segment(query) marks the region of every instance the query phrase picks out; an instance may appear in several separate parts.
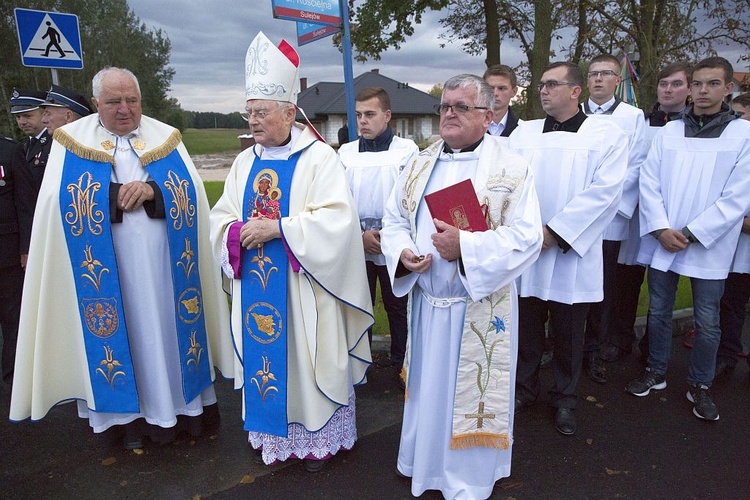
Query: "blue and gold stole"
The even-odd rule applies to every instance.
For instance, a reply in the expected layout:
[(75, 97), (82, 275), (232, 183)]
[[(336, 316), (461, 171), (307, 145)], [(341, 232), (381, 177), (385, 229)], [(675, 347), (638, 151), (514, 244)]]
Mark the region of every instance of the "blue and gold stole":
[[(111, 231), (109, 203), (110, 163), (83, 158), (67, 151), (63, 170), (60, 194), (61, 215), (74, 278), (82, 324), (84, 341), (96, 412), (135, 413), (140, 412), (136, 383), (123, 308), (119, 276)], [(190, 402), (212, 383), (206, 349), (207, 343), (199, 274), (195, 188), (179, 153), (175, 150), (165, 158), (151, 163), (146, 167), (161, 189), (166, 205), (171, 201), (167, 227), (174, 291), (176, 323), (185, 401)]]
[[(287, 437), (287, 282), (289, 260), (281, 237), (267, 242), (259, 248), (241, 250), (241, 280), (243, 323), (243, 351), (245, 414), (245, 430)], [(261, 160), (256, 156), (247, 181), (243, 198), (245, 220), (261, 215), (271, 218), (289, 216), (289, 197), (291, 181), (301, 150), (286, 160)]]

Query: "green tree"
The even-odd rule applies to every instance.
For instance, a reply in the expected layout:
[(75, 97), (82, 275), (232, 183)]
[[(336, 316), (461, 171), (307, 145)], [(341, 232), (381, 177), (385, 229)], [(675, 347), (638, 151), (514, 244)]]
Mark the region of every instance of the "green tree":
[(434, 97), (439, 99), (442, 97), (443, 85), (441, 84), (436, 84), (429, 90), (428, 94)]
[[(176, 101), (171, 101), (167, 96), (175, 72), (169, 65), (171, 43), (163, 30), (147, 28), (129, 7), (126, 0), (29, 0), (24, 7), (32, 9), (76, 14), (79, 18), (84, 66), (83, 70), (57, 69), (59, 84), (76, 90), (87, 96), (92, 96), (91, 81), (94, 74), (105, 66), (117, 66), (130, 69), (138, 77), (142, 95), (144, 114), (168, 122), (174, 115)], [(13, 8), (9, 1), (0, 4), (0, 38), (13, 43), (7, 43), (6, 50), (0, 52), (0, 91), (6, 104), (14, 87), (48, 89), (52, 82), (50, 69), (44, 68), (28, 68), (21, 65)], [(13, 118), (7, 113), (7, 120), (3, 122), (4, 133), (17, 133)]]
[[(642, 79), (638, 89), (639, 104), (647, 110), (654, 101), (657, 71), (667, 62), (675, 60), (695, 60), (715, 53), (718, 46), (729, 43), (744, 49), (743, 60), (748, 60), (750, 50), (750, 26), (747, 21), (748, 0), (565, 0), (561, 1), (451, 0), (365, 0), (359, 7), (351, 9), (357, 28), (351, 36), (359, 60), (378, 59), (384, 50), (400, 47), (414, 31), (414, 25), (421, 23), (421, 16), (428, 11), (440, 11), (446, 14), (440, 21), (445, 30), (440, 36), (447, 41), (461, 43), (462, 49), (471, 54), (485, 54), (487, 65), (500, 63), (500, 40), (506, 40), (519, 44), (528, 58), (517, 69), (527, 86), (525, 116), (532, 118), (543, 116), (536, 87), (544, 69), (558, 52), (569, 60), (579, 63), (601, 52), (614, 53), (622, 52), (625, 46), (633, 44), (640, 55), (640, 75)], [(566, 39), (572, 41), (568, 46), (562, 45)]]

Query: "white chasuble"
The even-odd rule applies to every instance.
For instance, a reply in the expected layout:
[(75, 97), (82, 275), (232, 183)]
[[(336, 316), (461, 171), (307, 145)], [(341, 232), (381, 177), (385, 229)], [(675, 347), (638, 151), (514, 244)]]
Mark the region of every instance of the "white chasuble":
[[(412, 479), (412, 493), (417, 496), (428, 489), (438, 489), (448, 498), (485, 498), (490, 495), (494, 481), (510, 474), (517, 338), (516, 295), (513, 281), (538, 255), (541, 242), (541, 229), (537, 198), (524, 161), (504, 147), (496, 137), (487, 136), (475, 152), (449, 154), (440, 152), (444, 143), (439, 142), (413, 159), (402, 173), (386, 208), (381, 239), (395, 296), (410, 294), (409, 335), (405, 365), (407, 372), (407, 393), (397, 468)], [(449, 262), (440, 258), (430, 239), (436, 230), (422, 196), (465, 180), (473, 180), (480, 203), (489, 203), (491, 230), (473, 233), (460, 231), (462, 273), (457, 261)], [(395, 274), (401, 252), (407, 247), (418, 255), (432, 254), (432, 264), (428, 272), (396, 278)], [(497, 340), (497, 353), (488, 357), (481, 340), (488, 340), (487, 349)]]

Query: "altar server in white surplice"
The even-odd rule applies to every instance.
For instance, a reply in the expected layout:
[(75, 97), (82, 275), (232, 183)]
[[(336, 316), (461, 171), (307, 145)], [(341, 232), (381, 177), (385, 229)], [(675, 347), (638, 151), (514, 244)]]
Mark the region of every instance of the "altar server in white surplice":
[(666, 388), (666, 374), (671, 350), (672, 332), (672, 313), (679, 276), (688, 276), (691, 282), (696, 332), (688, 368), (686, 397), (692, 403), (694, 416), (711, 421), (719, 420), (719, 414), (709, 392), (714, 378), (716, 358), (720, 339), (719, 304), (737, 246), (743, 219), (750, 209), (750, 123), (737, 117), (723, 100), (733, 87), (733, 67), (725, 58), (711, 56), (694, 66), (690, 84), (693, 103), (680, 120), (668, 122), (654, 138), (648, 157), (642, 166), (640, 186), (641, 245), (637, 259), (648, 266), (649, 311), (648, 316), (649, 354), (647, 367), (641, 376), (627, 384), (626, 391), (637, 396), (647, 396), (650, 391)]
[(98, 434), (113, 426), (123, 426), (126, 449), (143, 448), (145, 436), (158, 443), (171, 442), (182, 429), (196, 435), (219, 423), (213, 382), (215, 365), (228, 375), (232, 369), (232, 346), (226, 334), (229, 325), (227, 308), (221, 296), (221, 282), (209, 242), (209, 206), (202, 183), (177, 130), (141, 114), (141, 96), (136, 77), (128, 70), (107, 67), (94, 76), (92, 84), (97, 113), (56, 129), (35, 213), (23, 300), (10, 419), (43, 418), (54, 404), (77, 398), (79, 413)]
[(584, 112), (591, 118), (608, 120), (619, 126), (627, 137), (629, 154), (627, 171), (623, 186), (623, 192), (615, 217), (605, 231), (603, 238), (603, 261), (604, 299), (600, 302), (592, 304), (587, 318), (584, 348), (584, 369), (589, 378), (598, 383), (607, 383), (606, 374), (603, 368), (600, 355), (615, 327), (614, 318), (614, 311), (619, 300), (620, 283), (617, 274), (617, 261), (621, 243), (628, 239), (629, 224), (637, 210), (638, 196), (638, 178), (640, 166), (647, 154), (647, 144), (645, 140), (645, 124), (643, 111), (623, 101), (614, 94), (621, 81), (619, 60), (610, 54), (602, 54), (593, 58), (589, 65), (587, 83), (590, 96), (582, 105)]
[(354, 385), (364, 383), (371, 356), (365, 332), (372, 325), (372, 309), (368, 292), (359, 220), (343, 169), (334, 150), (322, 141), (313, 127), (296, 123), (299, 55), (284, 39), (277, 48), (261, 31), (252, 41), (247, 51), (245, 69), (247, 119), (256, 144), (238, 155), (227, 177), (223, 193), (211, 213), (211, 238), (215, 255), (231, 284), (232, 306), (231, 326), (235, 347), (235, 388), (243, 388), (243, 415), (249, 443), (256, 452), (256, 460), (268, 464), (293, 458), (303, 459), (308, 472), (318, 472), (332, 455), (352, 448), (357, 438)]
[[(427, 490), (439, 490), (445, 498), (488, 498), (496, 480), (510, 475), (514, 403), (514, 387), (517, 332), (515, 278), (537, 258), (542, 237), (538, 200), (526, 161), (503, 146), (499, 138), (485, 134), (492, 117), (493, 89), (476, 75), (459, 75), (446, 81), (439, 109), (441, 140), (412, 159), (402, 173), (387, 205), (380, 239), (396, 296), (410, 295), (410, 326), (405, 366), (407, 389), (397, 471), (412, 480), (411, 493), (417, 497)], [(478, 200), (485, 208), (489, 231), (469, 232), (432, 218), (424, 196), (468, 179), (472, 180)]]
[[(339, 150), (339, 156), (346, 170), (347, 177), (358, 211), (364, 249), (368, 281), (373, 306), (376, 298), (376, 286), (379, 281), (383, 305), (387, 314), (391, 339), (390, 360), (399, 384), (403, 387), (403, 381), (400, 377), (406, 347), (407, 329), (407, 298), (393, 295), (380, 242), (380, 233), (384, 209), (397, 178), (409, 159), (420, 150), (412, 140), (395, 136), (389, 124), (391, 117), (391, 103), (389, 94), (381, 87), (370, 87), (360, 90), (355, 97), (356, 112), (360, 135), (359, 139), (342, 145)], [(373, 336), (370, 329), (370, 341)]]
[(539, 86), (541, 102), (548, 118), (525, 122), (511, 135), (510, 146), (530, 162), (540, 200), (544, 235), (544, 244), (540, 257), (519, 279), (519, 312), (520, 330), (516, 410), (536, 401), (540, 393), (539, 368), (545, 339), (545, 323), (549, 314), (550, 326), (554, 333), (553, 387), (550, 391), (552, 405), (556, 408), (555, 426), (560, 433), (567, 435), (576, 433), (577, 423), (574, 412), (582, 363), (584, 324), (590, 303), (602, 301), (603, 279), (602, 236), (617, 211), (628, 162), (627, 138), (618, 126), (608, 120), (588, 118), (577, 105), (584, 82), (580, 68), (573, 63), (561, 62), (550, 65), (545, 71)]

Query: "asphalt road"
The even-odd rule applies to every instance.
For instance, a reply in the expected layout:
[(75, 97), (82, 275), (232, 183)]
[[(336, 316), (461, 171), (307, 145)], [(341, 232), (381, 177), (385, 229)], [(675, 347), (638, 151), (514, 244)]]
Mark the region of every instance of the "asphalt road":
[[(216, 383), (223, 423), (217, 434), (196, 439), (184, 439), (162, 447), (147, 445), (141, 453), (125, 451), (114, 433), (92, 434), (86, 421), (78, 418), (73, 403), (56, 407), (41, 422), (8, 422), (9, 390), (5, 387), (0, 398), (0, 498), (121, 498), (314, 499), (321, 498), (394, 499), (411, 498), (409, 481), (394, 475), (403, 397), (389, 368), (372, 367), (368, 384), (357, 389), (359, 440), (352, 451), (338, 453), (319, 474), (308, 474), (298, 460), (270, 467), (253, 464), (240, 418), (240, 396), (225, 379)], [(681, 498), (750, 498), (750, 378), (747, 364), (742, 362), (728, 378), (715, 382), (712, 392), (722, 418), (717, 422), (707, 423), (694, 417), (684, 392), (689, 351), (682, 346), (682, 338), (675, 338), (667, 388), (642, 399), (623, 393), (624, 385), (642, 370), (635, 354), (618, 363), (607, 365), (608, 384), (600, 385), (583, 378), (580, 385), (579, 432), (568, 438), (554, 431), (552, 410), (546, 397), (516, 418), (512, 476), (497, 484), (492, 499)], [(550, 370), (542, 371), (544, 384), (551, 381)], [(420, 498), (439, 499), (439, 493), (429, 492)]]

